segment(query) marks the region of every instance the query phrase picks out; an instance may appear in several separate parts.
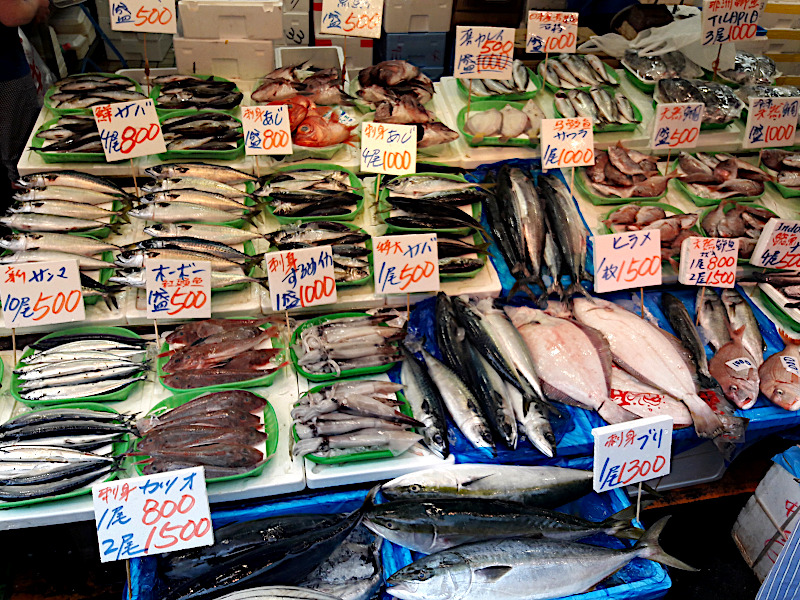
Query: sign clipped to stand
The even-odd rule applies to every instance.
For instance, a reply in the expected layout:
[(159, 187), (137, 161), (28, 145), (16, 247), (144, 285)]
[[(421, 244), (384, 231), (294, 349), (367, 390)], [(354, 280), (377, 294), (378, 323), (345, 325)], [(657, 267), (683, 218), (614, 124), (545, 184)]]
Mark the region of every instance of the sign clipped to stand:
[(109, 0), (111, 29), (115, 31), (125, 31), (176, 34), (177, 30), (176, 5), (175, 0)]
[(78, 321), (85, 320), (79, 268), (76, 260), (65, 260), (48, 262), (34, 262), (4, 265), (0, 279), (0, 293), (4, 326), (8, 329)]
[(753, 39), (757, 34), (757, 26), (760, 15), (766, 5), (766, 0), (703, 0), (701, 17), (702, 21), (701, 44), (705, 46)]
[(372, 239), (375, 280), (375, 293), (380, 294), (397, 294), (438, 291), (440, 287), (438, 263), (438, 255), (437, 234), (414, 234), (376, 237)]
[(241, 119), (244, 130), (244, 141), (245, 155), (284, 155), (293, 153), (288, 108), (285, 104), (277, 106), (265, 106), (241, 107)]
[(699, 137), (704, 109), (704, 104), (699, 102), (693, 103), (660, 103), (656, 105), (653, 132), (649, 148), (656, 150), (661, 149), (694, 148)]
[(267, 269), (272, 309), (277, 312), (328, 304), (337, 303), (337, 295), (331, 245), (283, 251), (269, 253), (265, 259)]
[(710, 286), (726, 288), (733, 288), (735, 284), (739, 242), (738, 238), (719, 238), (691, 237), (684, 240), (681, 245), (680, 264), (678, 278), (679, 282), (684, 285)]
[(149, 98), (142, 100), (123, 102), (92, 107), (93, 115), (98, 128), (106, 161), (111, 162), (162, 153), (167, 150), (153, 100)]
[(526, 48), (526, 53), (575, 53), (577, 42), (578, 12), (537, 11), (533, 10), (528, 13)]
[(542, 170), (558, 168), (594, 165), (595, 161), (592, 119), (584, 117), (575, 118), (543, 119), (541, 125)]
[(506, 80), (513, 78), (513, 57), (515, 29), (511, 28), (479, 26), (457, 26), (456, 30), (454, 58), (454, 77), (464, 79), (493, 79)]
[(768, 268), (800, 270), (800, 220), (788, 220), (773, 218), (766, 223), (750, 258), (750, 263), (755, 266)]
[(214, 540), (203, 466), (92, 485), (93, 505), (101, 562), (107, 562), (154, 555), (197, 547), (213, 545)]
[(594, 288), (596, 292), (602, 293), (626, 289), (661, 285), (662, 281), (660, 231), (656, 229), (631, 232), (593, 236), (594, 276)]
[(791, 146), (795, 138), (798, 115), (800, 111), (800, 98), (790, 98), (750, 97), (745, 131), (742, 143), (742, 148), (758, 148)]
[(211, 318), (211, 263), (207, 261), (190, 261), (167, 259), (147, 259), (145, 263), (146, 271), (146, 293), (147, 317), (152, 319), (167, 318), (175, 319), (182, 318)]
[(416, 172), (417, 137), (418, 133), (416, 125), (404, 125), (381, 123), (366, 122), (362, 124), (360, 169), (364, 172), (372, 173), (401, 175)]
[(380, 38), (381, 34), (384, 5), (383, 0), (323, 0), (320, 33), (327, 35), (340, 35), (373, 38)]
[(592, 429), (594, 443), (593, 490), (599, 493), (668, 475), (671, 467), (671, 451), (673, 420), (671, 416), (656, 416)]

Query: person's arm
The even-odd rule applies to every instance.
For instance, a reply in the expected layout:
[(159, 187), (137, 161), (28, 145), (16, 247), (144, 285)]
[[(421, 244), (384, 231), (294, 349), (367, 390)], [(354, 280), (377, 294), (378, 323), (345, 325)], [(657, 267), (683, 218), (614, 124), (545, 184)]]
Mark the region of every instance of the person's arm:
[(9, 27), (16, 27), (28, 24), (36, 18), (46, 18), (49, 11), (49, 0), (0, 0), (0, 23)]

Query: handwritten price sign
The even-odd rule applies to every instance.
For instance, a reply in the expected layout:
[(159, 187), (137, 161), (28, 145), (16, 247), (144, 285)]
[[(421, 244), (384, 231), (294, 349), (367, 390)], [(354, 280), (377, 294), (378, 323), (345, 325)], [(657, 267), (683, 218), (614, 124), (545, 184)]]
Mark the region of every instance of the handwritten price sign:
[(473, 26), (456, 26), (454, 74), (456, 78), (467, 79), (511, 79), (513, 75), (514, 28), (508, 28)]
[(277, 106), (249, 107), (242, 107), (242, 121), (244, 129), (244, 139), (245, 153), (249, 155), (284, 155), (293, 153), (288, 111), (288, 107), (284, 105)]
[(361, 170), (365, 172), (402, 175), (416, 172), (417, 130), (416, 125), (399, 125), (367, 122), (362, 124), (361, 155)]
[(800, 269), (800, 220), (785, 220), (774, 218), (767, 222), (759, 238), (750, 260), (751, 264), (760, 267), (779, 269), (791, 269), (796, 270)]
[(318, 247), (269, 253), (266, 259), (272, 310), (277, 311), (285, 311), (312, 306), (336, 303), (337, 297), (333, 259), (330, 245)]
[(541, 127), (542, 169), (547, 169), (593, 165), (595, 161), (593, 138), (592, 119), (583, 117), (576, 118), (543, 119)]
[(731, 288), (735, 285), (739, 240), (735, 238), (713, 238), (691, 237), (682, 241), (680, 260), (680, 265), (678, 277), (679, 282), (685, 285), (710, 286)]
[(595, 291), (600, 293), (662, 284), (660, 230), (641, 230), (641, 231), (593, 236), (594, 257)]
[(704, 109), (703, 103), (659, 103), (656, 107), (656, 115), (650, 147), (656, 149), (692, 148), (696, 146), (700, 131)]
[(211, 263), (207, 261), (187, 261), (167, 259), (162, 260), (148, 259), (145, 262), (146, 276), (147, 317), (154, 319), (166, 317), (177, 318), (211, 318)]
[(766, 0), (704, 0), (702, 10), (702, 46), (747, 40), (754, 38), (757, 33), (757, 24), (761, 13), (764, 9)]
[(322, 15), (321, 34), (345, 35), (359, 37), (380, 38), (384, 4), (382, 0), (322, 0)]
[(195, 467), (148, 476), (131, 478), (120, 481), (97, 484), (92, 487), (93, 502), (101, 562), (107, 562), (157, 554), (185, 549), (212, 545), (214, 541), (203, 468)]
[(107, 162), (111, 162), (166, 152), (166, 148), (161, 128), (153, 101), (148, 99), (97, 106), (92, 108)]
[(538, 11), (529, 11), (528, 18), (526, 46), (526, 53), (549, 53), (553, 52), (566, 53), (576, 53), (578, 13), (570, 12)]
[(772, 98), (750, 97), (747, 120), (742, 148), (767, 147), (778, 147), (792, 145), (796, 132), (798, 113), (800, 109), (800, 98)]
[(594, 440), (594, 469), (593, 489), (599, 493), (670, 474), (673, 419), (667, 415), (640, 419), (630, 423), (624, 423), (592, 429)]
[(109, 0), (109, 4), (112, 30), (177, 34), (177, 21), (175, 17), (176, 13), (174, 0)]
[(440, 287), (438, 261), (437, 234), (412, 234), (408, 235), (385, 236), (373, 238), (373, 257), (375, 265), (375, 292), (381, 294), (408, 293), (438, 291)]
[(6, 328), (15, 328), (85, 320), (78, 263), (74, 260), (60, 261), (23, 263), (5, 266), (0, 279), (0, 295), (2, 299), (3, 322)]

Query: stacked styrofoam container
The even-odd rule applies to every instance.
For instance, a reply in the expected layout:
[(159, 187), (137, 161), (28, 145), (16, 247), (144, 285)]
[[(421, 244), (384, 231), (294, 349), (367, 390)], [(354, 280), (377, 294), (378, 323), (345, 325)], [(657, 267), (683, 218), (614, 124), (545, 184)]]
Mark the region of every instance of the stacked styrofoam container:
[(344, 53), (348, 71), (362, 69), (373, 64), (374, 57), (373, 53), (377, 40), (370, 38), (321, 34), (322, 10), (322, 0), (312, 0), (314, 35), (314, 46), (337, 46), (342, 48)]
[(751, 41), (735, 43), (738, 49), (767, 56), (776, 62), (779, 71), (785, 75), (796, 78), (800, 78), (800, 0), (769, 0), (760, 16), (758, 24), (767, 29), (766, 37), (761, 36)]
[(59, 45), (66, 50), (75, 50), (78, 59), (84, 58), (96, 37), (96, 31), (89, 20), (79, 6), (73, 6), (64, 9), (54, 10), (48, 23), (56, 32)]
[(236, 79), (256, 79), (271, 71), (274, 67), (274, 45), (283, 42), (282, 0), (237, 1), (221, 0), (180, 0), (178, 7), (182, 35), (176, 36), (174, 41), (176, 64), (179, 72), (209, 74)]
[(283, 38), (282, 45), (291, 47), (311, 45), (312, 40), (311, 19), (310, 14), (311, 4), (311, 0), (283, 0)]
[[(145, 49), (145, 37), (143, 33), (115, 31), (111, 29), (110, 13), (108, 0), (96, 0), (98, 23), (109, 40), (113, 45), (126, 60), (143, 60)], [(147, 57), (150, 62), (160, 62), (165, 58), (172, 44), (172, 35), (148, 33), (146, 39)], [(117, 56), (106, 42), (106, 55), (109, 60), (116, 60)]]

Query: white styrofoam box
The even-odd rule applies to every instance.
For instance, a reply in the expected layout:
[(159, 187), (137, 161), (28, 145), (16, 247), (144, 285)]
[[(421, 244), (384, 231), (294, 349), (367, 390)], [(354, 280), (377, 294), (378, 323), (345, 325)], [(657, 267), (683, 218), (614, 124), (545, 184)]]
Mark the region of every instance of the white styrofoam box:
[(330, 36), (319, 35), (315, 35), (314, 46), (335, 46), (342, 47), (345, 54), (346, 64), (347, 68), (364, 68), (373, 64), (373, 58), (374, 40), (370, 38), (359, 38), (334, 35)]
[(86, 56), (93, 41), (96, 36), (95, 32), (92, 29), (91, 37), (86, 35), (70, 33), (68, 34), (58, 34), (57, 36), (59, 44), (64, 51), (75, 51), (77, 59), (80, 60)]
[(176, 65), (180, 73), (192, 73), (213, 74), (224, 78), (245, 79), (257, 79), (274, 70), (274, 48), (272, 40), (216, 40), (192, 39), (175, 36), (174, 45)]
[(765, 8), (759, 18), (758, 25), (768, 29), (777, 28), (792, 28), (797, 29), (800, 25), (800, 2), (772, 1), (768, 1)]
[(797, 529), (800, 522), (797, 509), (800, 504), (800, 488), (792, 475), (778, 464), (774, 464), (759, 484), (754, 494), (740, 513), (732, 530), (732, 535), (743, 557), (759, 579), (763, 581), (775, 562), (785, 542), (779, 532), (782, 527), (787, 539), (791, 532)]
[[(129, 68), (127, 69), (120, 69), (116, 71), (116, 74), (130, 78), (137, 82), (144, 87), (146, 85), (147, 79), (143, 68)], [(177, 68), (173, 67), (162, 67), (160, 68), (150, 68), (150, 77), (151, 81), (157, 77), (165, 75), (178, 74)]]
[(316, 68), (322, 69), (333, 68), (342, 69), (344, 57), (342, 48), (335, 46), (322, 47), (313, 46), (309, 47), (279, 47), (275, 49), (275, 67), (278, 68), (284, 66), (301, 64), (308, 61)]
[[(144, 40), (139, 38), (140, 34), (130, 32), (130, 37), (125, 36), (121, 39), (111, 39), (113, 44), (126, 60), (143, 60), (145, 48)], [(164, 60), (172, 44), (172, 40), (173, 36), (168, 34), (148, 34), (146, 47), (148, 61), (158, 62)], [(117, 57), (106, 42), (106, 55), (109, 60), (117, 60)]]
[(284, 13), (289, 12), (289, 13), (302, 12), (309, 14), (311, 9), (311, 0), (283, 0), (283, 9)]
[[(532, 10), (545, 11), (563, 11), (567, 10), (567, 0), (528, 0), (522, 15), (522, 20), (518, 28), (526, 29), (528, 20), (528, 12)], [(639, 3), (646, 4), (655, 2), (655, 0), (643, 0)], [(671, 2), (660, 1), (655, 3), (667, 4)], [(675, 0), (674, 3), (677, 4), (679, 0)]]
[(447, 32), (450, 28), (453, 0), (384, 0), (383, 30), (388, 33), (437, 32)]
[(183, 37), (191, 39), (238, 39), (261, 40), (282, 38), (282, 11), (280, 2), (276, 0), (259, 2), (243, 1), (192, 0), (180, 0), (178, 7), (179, 15), (183, 30)]
[(735, 42), (735, 46), (737, 50), (742, 50), (756, 54), (779, 53), (791, 53), (796, 52), (800, 46), (800, 30), (789, 28), (774, 28), (768, 30), (767, 36), (759, 36), (751, 40)]
[(49, 18), (49, 25), (55, 29), (58, 34), (67, 34), (71, 33), (89, 36), (89, 32), (94, 30), (93, 26), (82, 9), (78, 6), (74, 6), (63, 9), (53, 10)]
[(283, 44), (290, 47), (295, 46), (309, 46), (311, 42), (310, 21), (309, 12), (283, 12), (282, 18), (283, 26)]

